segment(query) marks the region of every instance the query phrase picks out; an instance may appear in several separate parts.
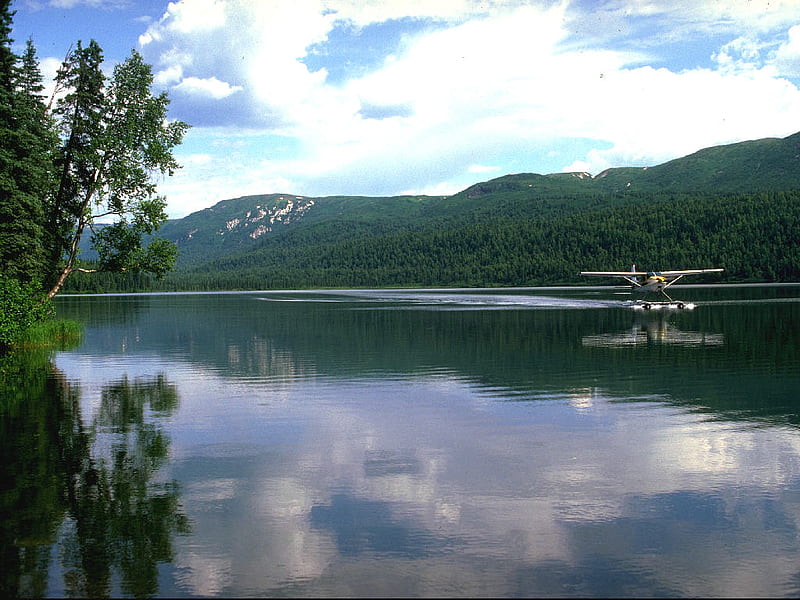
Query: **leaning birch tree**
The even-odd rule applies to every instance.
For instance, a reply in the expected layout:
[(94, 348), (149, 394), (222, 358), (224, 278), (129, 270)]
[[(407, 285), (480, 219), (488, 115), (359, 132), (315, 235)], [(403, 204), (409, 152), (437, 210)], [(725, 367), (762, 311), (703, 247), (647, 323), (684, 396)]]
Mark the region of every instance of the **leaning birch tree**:
[[(103, 52), (94, 40), (85, 47), (80, 43), (68, 55), (56, 76), (56, 92), (59, 96), (53, 111), (62, 138), (55, 164), (54, 186), (45, 203), (45, 222), (49, 258), (48, 297), (53, 297), (74, 271), (143, 271), (162, 276), (173, 267), (177, 254), (175, 245), (163, 239), (153, 239), (145, 246), (144, 239), (154, 233), (166, 219), (166, 199), (156, 194), (156, 176), (172, 175), (179, 166), (172, 154), (172, 149), (180, 144), (189, 126), (182, 121), (167, 121), (168, 98), (166, 94), (152, 95), (153, 73), (135, 49), (125, 61), (117, 65), (109, 79), (102, 73)], [(98, 262), (89, 269), (79, 262), (80, 237), (91, 230), (92, 244), (99, 256)]]

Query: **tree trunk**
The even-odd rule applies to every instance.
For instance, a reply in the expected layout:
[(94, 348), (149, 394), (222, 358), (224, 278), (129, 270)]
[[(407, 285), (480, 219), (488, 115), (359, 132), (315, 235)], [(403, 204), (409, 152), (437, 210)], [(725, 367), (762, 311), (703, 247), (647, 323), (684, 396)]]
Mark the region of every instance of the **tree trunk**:
[(58, 292), (63, 285), (69, 275), (73, 269), (69, 266), (65, 266), (55, 284), (47, 294), (47, 299), (52, 299)]
[[(81, 217), (79, 218), (74, 236), (70, 246), (69, 257), (56, 282), (47, 294), (47, 299), (53, 298), (61, 288), (69, 275), (75, 270), (74, 265), (77, 257), (79, 244), (83, 231), (91, 219), (87, 219), (86, 212), (89, 206), (93, 192), (93, 188), (89, 188), (80, 210)], [(93, 185), (96, 184), (98, 172), (97, 169), (93, 175)]]

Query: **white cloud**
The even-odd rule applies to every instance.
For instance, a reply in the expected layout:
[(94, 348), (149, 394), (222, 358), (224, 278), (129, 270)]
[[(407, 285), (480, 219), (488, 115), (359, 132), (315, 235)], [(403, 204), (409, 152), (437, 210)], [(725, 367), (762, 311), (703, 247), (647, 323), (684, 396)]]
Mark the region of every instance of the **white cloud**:
[(58, 59), (50, 57), (40, 59), (39, 64), (40, 71), (45, 87), (43, 93), (48, 98), (52, 96), (55, 88), (55, 79), (58, 69), (62, 66), (62, 61)]
[(216, 99), (225, 98), (237, 92), (242, 90), (242, 86), (232, 86), (228, 83), (213, 77), (203, 79), (195, 77), (186, 77), (181, 80), (179, 84), (175, 86), (174, 90), (194, 95), (207, 96)]
[(140, 44), (144, 45), (151, 42), (162, 40), (164, 36), (170, 33), (187, 34), (209, 31), (221, 28), (226, 24), (226, 2), (222, 0), (181, 0), (177, 2), (170, 2), (166, 11), (158, 23), (151, 26), (140, 38)]
[(166, 87), (175, 84), (179, 84), (183, 75), (183, 67), (179, 64), (173, 64), (167, 68), (159, 71), (154, 74), (154, 81), (156, 85)]
[[(581, 13), (569, 1), (538, 5), (525, 2), (389, 2), (302, 0), (264, 2), (189, 0), (170, 4), (163, 18), (143, 35), (144, 49), (157, 63), (156, 82), (173, 90), (174, 107), (200, 132), (208, 126), (247, 127), (292, 138), (295, 151), (286, 156), (269, 146), (241, 155), (238, 171), (228, 170), (206, 180), (204, 197), (217, 190), (217, 200), (253, 189), (253, 193), (275, 191), (270, 185), (282, 185), (281, 192), (306, 194), (373, 193), (450, 189), (481, 173), (480, 164), (504, 170), (512, 150), (521, 170), (547, 172), (564, 169), (597, 172), (611, 166), (656, 164), (715, 144), (794, 133), (800, 120), (800, 91), (780, 74), (800, 71), (800, 28), (790, 29), (780, 44), (764, 33), (800, 14), (795, 4), (741, 3), (608, 2), (598, 8), (591, 37), (577, 38), (574, 31)], [(304, 62), (311, 47), (322, 47), (343, 20), (361, 29), (399, 17), (436, 18), (436, 23), (403, 36), (382, 63), (331, 84), (326, 69), (311, 70)], [(663, 28), (665, 38), (702, 35), (702, 30), (729, 32), (703, 68), (673, 68), (646, 64), (657, 53), (648, 37), (651, 56), (614, 42), (623, 24), (632, 32), (643, 23)], [(564, 139), (597, 140), (597, 145), (549, 170), (536, 165)]]
[(602, 105), (598, 106), (608, 120), (608, 127), (600, 121), (582, 124), (589, 136), (612, 141), (614, 146), (610, 150), (592, 152), (588, 158), (591, 164), (580, 162), (571, 166), (596, 173), (610, 166), (641, 165), (654, 164), (691, 153), (704, 147), (742, 140), (773, 136), (782, 137), (796, 131), (800, 122), (800, 91), (786, 80), (773, 78), (760, 70), (746, 74), (727, 75), (706, 70), (697, 70), (678, 74), (662, 69), (655, 70), (647, 67), (616, 74), (622, 81)]
[(630, 25), (632, 20), (639, 17), (649, 19), (653, 22), (669, 25), (661, 33), (666, 36), (691, 35), (692, 31), (703, 34), (710, 32), (737, 31), (765, 32), (796, 23), (800, 14), (800, 5), (794, 0), (718, 0), (710, 1), (684, 0), (611, 0), (598, 7), (590, 9), (590, 13), (597, 12), (603, 13), (603, 21), (611, 27), (619, 27), (620, 23)]
[(434, 19), (446, 21), (456, 21), (475, 16), (485, 16), (491, 13), (516, 8), (530, 3), (523, 0), (502, 0), (498, 2), (479, 0), (438, 0), (434, 2), (427, 0), (326, 0), (321, 3), (326, 11), (332, 11), (336, 18), (350, 21), (359, 27), (363, 27), (373, 23), (379, 23), (394, 19), (408, 18), (421, 19)]
[(186, 156), (181, 159), (181, 164), (185, 166), (191, 165), (192, 166), (203, 166), (208, 165), (213, 163), (213, 158), (211, 154), (193, 154)]
[(800, 76), (800, 25), (795, 25), (788, 30), (787, 34), (788, 40), (777, 49), (773, 58), (773, 63), (779, 72), (786, 75), (796, 77)]

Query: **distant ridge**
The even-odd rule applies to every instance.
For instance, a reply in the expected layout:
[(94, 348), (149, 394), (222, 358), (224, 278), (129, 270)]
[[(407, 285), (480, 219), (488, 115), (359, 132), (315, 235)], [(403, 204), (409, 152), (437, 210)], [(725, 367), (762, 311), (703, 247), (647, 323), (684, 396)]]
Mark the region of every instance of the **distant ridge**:
[(706, 148), (689, 155), (653, 167), (609, 169), (597, 175), (594, 180), (599, 181), (608, 189), (619, 189), (630, 184), (640, 191), (711, 192), (716, 193), (771, 191), (800, 188), (800, 132), (785, 138), (767, 138)]

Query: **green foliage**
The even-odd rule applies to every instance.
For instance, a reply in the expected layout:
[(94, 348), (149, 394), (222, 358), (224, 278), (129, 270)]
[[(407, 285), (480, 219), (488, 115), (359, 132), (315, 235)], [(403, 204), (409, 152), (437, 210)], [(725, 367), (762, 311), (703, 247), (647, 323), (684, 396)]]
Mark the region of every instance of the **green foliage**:
[(21, 283), (16, 279), (0, 274), (0, 350), (12, 346), (17, 343), (28, 329), (39, 322), (52, 317), (54, 312), (52, 305), (49, 301), (45, 301), (39, 287), (34, 283)]
[(712, 190), (718, 194), (778, 191), (797, 188), (800, 168), (800, 133), (781, 139), (769, 138), (707, 148), (688, 156), (646, 169), (612, 169), (607, 172), (608, 177), (600, 179), (610, 189), (626, 189), (636, 192), (660, 192), (669, 191), (687, 193)]
[(57, 84), (66, 91), (55, 109), (64, 138), (57, 163), (60, 168), (58, 190), (48, 207), (51, 218), (48, 232), (53, 243), (51, 248), (50, 295), (56, 294), (72, 271), (87, 270), (77, 262), (81, 236), (99, 217), (114, 217), (114, 224), (94, 231), (93, 242), (99, 256), (99, 270), (150, 271), (161, 277), (174, 264), (175, 252), (165, 241), (154, 242), (151, 248), (142, 248), (143, 235), (151, 235), (166, 219), (164, 198), (155, 197), (156, 187), (151, 175), (155, 173), (172, 174), (179, 166), (170, 152), (180, 142), (188, 127), (184, 122), (167, 122), (168, 97), (164, 94), (153, 96), (151, 92), (153, 77), (151, 69), (137, 52), (115, 67), (113, 75), (108, 81), (101, 71), (102, 51), (93, 40), (85, 49), (80, 43), (58, 71)]
[(142, 245), (143, 232), (149, 233), (150, 227), (136, 223), (132, 226), (124, 220), (97, 230), (93, 235), (92, 244), (98, 255), (97, 267), (86, 271), (114, 271), (138, 273), (145, 272), (154, 274), (159, 280), (173, 268), (177, 259), (177, 248), (175, 244), (163, 239), (154, 239), (147, 245)]
[(50, 182), (51, 153), (56, 144), (56, 137), (41, 96), (42, 82), (33, 45), (29, 40), (23, 57), (16, 57), (11, 51), (10, 27), (11, 17), (6, 1), (0, 8), (0, 269), (5, 274), (27, 282), (40, 277), (45, 264), (42, 198), (46, 195)]
[(173, 269), (177, 261), (178, 251), (175, 244), (165, 239), (154, 239), (145, 247), (140, 247), (134, 256), (135, 271), (149, 273), (153, 275), (158, 279), (163, 279), (165, 275)]

